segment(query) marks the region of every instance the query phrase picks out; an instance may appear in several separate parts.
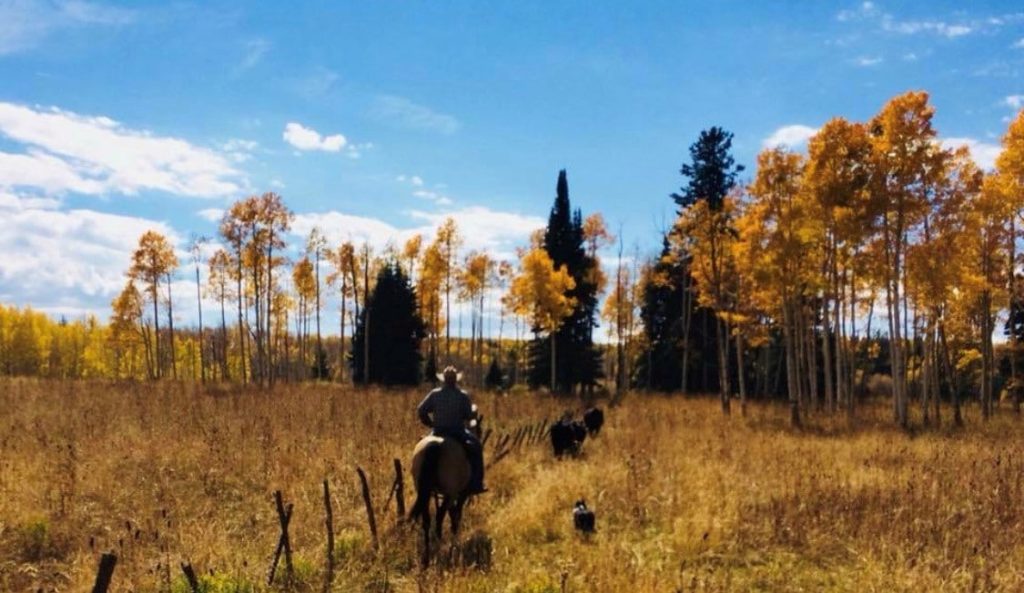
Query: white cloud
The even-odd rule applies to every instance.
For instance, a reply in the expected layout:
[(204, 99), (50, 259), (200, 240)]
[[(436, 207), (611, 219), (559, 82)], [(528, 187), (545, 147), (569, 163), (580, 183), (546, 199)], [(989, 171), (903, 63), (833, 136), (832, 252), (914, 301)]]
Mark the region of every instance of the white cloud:
[(147, 230), (153, 229), (166, 235), (176, 244), (179, 240), (178, 235), (164, 223), (136, 217), (108, 214), (90, 210), (59, 211), (30, 201), (8, 209), (6, 200), (0, 199), (0, 249), (5, 255), (0, 261), (0, 302), (29, 304), (44, 310), (69, 311), (91, 311), (105, 316), (109, 302), (125, 283), (124, 274), (140, 235)]
[(317, 67), (309, 74), (292, 80), (288, 83), (292, 91), (307, 99), (316, 99), (322, 97), (331, 91), (339, 77), (337, 73), (329, 69), (322, 67)]
[(464, 239), (464, 250), (486, 250), (495, 257), (512, 259), (516, 245), (525, 245), (533, 231), (544, 226), (546, 222), (543, 218), (510, 212), (493, 210), (482, 206), (472, 206), (464, 208), (439, 212), (426, 212), (415, 210), (407, 212), (415, 224), (401, 227), (388, 223), (376, 218), (353, 215), (335, 211), (297, 214), (292, 225), (292, 235), (305, 238), (314, 227), (319, 227), (333, 245), (347, 240), (360, 244), (366, 241), (378, 251), (389, 244), (399, 246), (412, 236), (419, 233), (429, 240), (434, 236), (438, 227), (450, 216), (455, 220)]
[(293, 221), (291, 231), (294, 236), (305, 237), (317, 226), (334, 246), (346, 240), (356, 243), (368, 243), (378, 249), (382, 248), (390, 242), (399, 245), (416, 231), (409, 229), (400, 229), (379, 219), (348, 214), (336, 211), (319, 213), (301, 213), (296, 215)]
[(224, 210), (219, 208), (208, 208), (197, 211), (196, 214), (200, 217), (210, 222), (219, 223), (223, 217), (224, 213)]
[(876, 16), (879, 12), (877, 7), (873, 2), (865, 1), (857, 7), (853, 9), (846, 9), (841, 11), (836, 15), (836, 19), (843, 22), (859, 20)]
[(430, 190), (420, 189), (413, 192), (412, 196), (422, 199), (432, 201), (439, 205), (451, 205), (454, 201), (446, 195)]
[(978, 18), (966, 18), (960, 13), (951, 21), (934, 18), (904, 20), (882, 11), (872, 2), (865, 2), (857, 7), (840, 11), (836, 16), (836, 20), (851, 23), (861, 21), (870, 22), (877, 25), (881, 31), (891, 34), (908, 36), (913, 35), (935, 35), (951, 39), (998, 29), (1024, 20), (1024, 13), (1010, 13)]
[(282, 136), (285, 141), (297, 149), (306, 151), (315, 150), (330, 152), (339, 152), (348, 142), (342, 134), (323, 136), (317, 131), (294, 122), (288, 122), (285, 127)]
[(885, 15), (882, 20), (882, 29), (887, 32), (905, 35), (913, 35), (921, 33), (931, 33), (950, 38), (962, 37), (976, 31), (975, 26), (961, 23), (952, 24), (947, 22), (931, 20), (919, 21), (897, 21), (889, 15)]
[(1024, 108), (1024, 95), (1016, 94), (1018, 95), (1011, 95), (1004, 98), (1002, 102), (1004, 105), (1013, 109), (1019, 109)]
[(245, 44), (245, 53), (236, 71), (239, 72), (250, 69), (259, 63), (270, 48), (270, 43), (264, 39), (254, 39)]
[(119, 26), (129, 24), (136, 20), (137, 11), (97, 3), (78, 0), (59, 2), (28, 0), (0, 0), (0, 55), (9, 54), (33, 48), (55, 31), (88, 26)]
[(1024, 49), (1024, 38), (1021, 38), (1012, 44), (1011, 47), (1017, 49)]
[(483, 206), (469, 206), (460, 209), (443, 212), (434, 212), (410, 211), (410, 216), (427, 224), (419, 230), (426, 235), (431, 234), (450, 216), (455, 220), (464, 239), (464, 247), (468, 250), (486, 250), (497, 258), (511, 258), (516, 245), (526, 245), (531, 233), (546, 224), (546, 220), (540, 217), (520, 214), (512, 212), (493, 210)]
[(902, 58), (904, 61), (913, 62), (917, 61), (919, 58), (917, 54), (913, 52), (908, 52), (903, 55)]
[(386, 123), (399, 127), (438, 132), (444, 134), (452, 134), (459, 130), (461, 123), (453, 116), (437, 112), (425, 106), (417, 104), (403, 97), (388, 95), (377, 97), (370, 111), (371, 116)]
[(134, 194), (142, 190), (158, 190), (174, 194), (199, 197), (212, 197), (236, 194), (245, 182), (225, 156), (214, 150), (198, 147), (178, 138), (155, 136), (148, 132), (130, 129), (105, 116), (84, 116), (55, 108), (45, 109), (0, 102), (0, 135), (26, 146), (24, 154), (0, 153), (0, 188), (26, 187), (35, 188), (54, 194), (73, 192), (93, 195), (105, 193)]
[(861, 56), (854, 59), (853, 62), (856, 65), (862, 67), (869, 67), (877, 65), (883, 62), (883, 58), (876, 56)]
[(951, 149), (958, 148), (962, 146), (966, 146), (976, 164), (984, 170), (990, 170), (994, 168), (997, 157), (1001, 151), (1001, 147), (997, 144), (983, 142), (973, 138), (965, 137), (942, 138), (941, 143), (944, 148)]
[(806, 125), (795, 124), (781, 127), (777, 129), (769, 136), (762, 141), (762, 148), (768, 148), (781, 147), (796, 148), (806, 144), (809, 139), (817, 132), (817, 129)]
[(440, 206), (448, 206), (454, 203), (454, 200), (440, 191), (448, 186), (445, 184), (433, 184), (432, 189), (428, 189), (426, 183), (423, 178), (417, 175), (407, 175), (403, 174), (396, 177), (396, 180), (402, 183), (406, 183), (413, 188), (412, 195), (417, 198), (433, 202)]

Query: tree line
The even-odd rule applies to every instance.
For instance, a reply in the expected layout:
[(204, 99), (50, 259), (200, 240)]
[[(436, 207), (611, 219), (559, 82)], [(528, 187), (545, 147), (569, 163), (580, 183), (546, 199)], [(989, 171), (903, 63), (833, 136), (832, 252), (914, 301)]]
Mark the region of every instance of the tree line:
[[(891, 99), (867, 122), (831, 119), (812, 136), (804, 153), (780, 146), (763, 149), (749, 179), (732, 155), (732, 134), (717, 126), (701, 132), (679, 170), (684, 182), (670, 197), (677, 210), (655, 256), (646, 258), (612, 234), (600, 214), (585, 216), (571, 205), (566, 171), (559, 172), (547, 226), (533, 234), (514, 261), (498, 261), (489, 253), (465, 250), (458, 225), (448, 218), (431, 238), (419, 235), (376, 251), (369, 243), (329, 245), (322, 230), (315, 228), (298, 251), (285, 245), (294, 216), (278, 194), (268, 193), (239, 200), (222, 217), (217, 240), (194, 238), (183, 264), (170, 241), (153, 230), (143, 234), (132, 257), (123, 291), (113, 301), (109, 325), (90, 320), (71, 324), (77, 332), (102, 335), (103, 362), (91, 374), (120, 378), (192, 378), (269, 386), (280, 380), (330, 380), (361, 383), (415, 384), (433, 376), (441, 365), (458, 359), (476, 383), (503, 386), (518, 382), (565, 393), (608, 387), (718, 394), (724, 413), (754, 397), (787, 399), (794, 424), (813, 411), (854, 413), (855, 403), (879, 383), (891, 396), (894, 422), (908, 427), (911, 401), (917, 403), (923, 423), (940, 422), (943, 401), (949, 404), (954, 422), (960, 422), (963, 401), (976, 401), (987, 418), (1002, 395), (1019, 408), (1018, 343), (1024, 333), (1017, 244), (1024, 193), (1024, 112), (1009, 124), (994, 170), (981, 171), (966, 149), (944, 147), (933, 124), (934, 111), (925, 92), (909, 92)], [(62, 335), (60, 330), (44, 330), (36, 313), (7, 308), (0, 317), (0, 373), (41, 374), (56, 357), (26, 333)], [(176, 306), (196, 309), (199, 327), (174, 328)], [(184, 273), (195, 277), (193, 302), (171, 289)], [(321, 322), (325, 306), (337, 307), (339, 328), (326, 331)], [(217, 303), (217, 317), (204, 325), (202, 301)], [(595, 331), (603, 321), (611, 344), (596, 344)], [(600, 257), (618, 249), (614, 266), (604, 267)], [(1008, 337), (1004, 348), (993, 340), (1000, 331)]]

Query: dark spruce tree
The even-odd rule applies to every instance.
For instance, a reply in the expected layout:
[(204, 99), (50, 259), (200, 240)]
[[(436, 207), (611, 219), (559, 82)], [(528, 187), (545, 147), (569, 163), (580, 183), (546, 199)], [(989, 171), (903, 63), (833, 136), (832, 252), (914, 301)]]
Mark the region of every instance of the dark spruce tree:
[(719, 210), (728, 194), (736, 184), (737, 177), (745, 168), (741, 165), (737, 165), (730, 152), (733, 134), (716, 125), (701, 132), (697, 141), (689, 147), (690, 162), (681, 164), (680, 172), (687, 180), (687, 184), (681, 188), (680, 192), (670, 195), (682, 210), (701, 200), (706, 200), (711, 209)]
[[(664, 391), (682, 389), (686, 391), (711, 392), (719, 390), (716, 327), (719, 322), (712, 311), (698, 306), (698, 296), (694, 280), (688, 266), (689, 254), (673, 249), (666, 234), (661, 255), (654, 270), (669, 281), (666, 285), (649, 285), (645, 288), (641, 310), (648, 348), (641, 352), (633, 381), (635, 386)], [(737, 177), (745, 168), (736, 164), (731, 154), (732, 134), (719, 127), (712, 127), (701, 132), (697, 140), (689, 148), (689, 161), (681, 165), (680, 171), (687, 183), (671, 196), (681, 211), (705, 199), (712, 210), (720, 209), (726, 197), (736, 184)]]
[[(666, 281), (646, 283), (641, 297), (641, 316), (647, 348), (642, 350), (634, 364), (634, 373), (631, 380), (633, 386), (640, 389), (668, 392), (680, 390), (685, 376), (687, 392), (707, 392), (716, 390), (718, 383), (718, 366), (715, 337), (712, 325), (714, 312), (696, 306), (696, 292), (691, 289), (689, 298), (684, 302), (684, 287), (693, 287), (693, 279), (683, 277), (689, 272), (685, 262), (671, 256), (671, 245), (667, 235), (663, 240), (662, 250), (653, 267), (653, 273)], [(683, 347), (688, 342), (691, 350), (686, 356), (687, 372), (682, 373)], [(687, 325), (684, 321), (684, 306), (688, 306), (690, 315), (688, 339), (684, 340)]]
[(485, 378), (485, 385), (488, 389), (497, 390), (505, 387), (504, 373), (500, 366), (497, 358), (492, 359), (492, 360)]
[[(354, 382), (361, 384), (400, 385), (415, 385), (420, 384), (422, 359), (419, 346), (426, 335), (425, 327), (418, 315), (415, 291), (397, 263), (389, 262), (379, 272), (376, 283), (357, 321), (350, 358)], [(367, 343), (369, 351), (369, 376), (365, 376), (365, 358)], [(370, 330), (367, 341), (367, 326)]]
[[(577, 387), (591, 388), (602, 376), (602, 360), (600, 350), (595, 347), (593, 341), (597, 304), (597, 287), (592, 270), (599, 262), (587, 255), (584, 243), (582, 216), (580, 210), (572, 211), (565, 170), (560, 170), (556, 187), (556, 195), (544, 236), (543, 245), (556, 267), (565, 266), (577, 285), (569, 294), (577, 303), (575, 310), (565, 321), (555, 336), (556, 358), (556, 391), (569, 394)], [(550, 384), (550, 339), (538, 336), (530, 345), (529, 384), (535, 387)]]

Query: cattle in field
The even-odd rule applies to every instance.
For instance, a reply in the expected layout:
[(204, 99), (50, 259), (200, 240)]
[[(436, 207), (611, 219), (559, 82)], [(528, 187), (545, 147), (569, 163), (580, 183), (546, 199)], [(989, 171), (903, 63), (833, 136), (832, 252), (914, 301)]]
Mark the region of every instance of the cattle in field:
[(604, 413), (602, 409), (597, 407), (592, 407), (583, 412), (583, 422), (590, 436), (594, 436), (598, 435), (604, 423)]
[(570, 415), (566, 416), (552, 424), (549, 430), (549, 434), (553, 451), (556, 457), (561, 457), (567, 453), (574, 455), (579, 454), (583, 442), (586, 438), (587, 432), (585, 425), (581, 422), (572, 420)]

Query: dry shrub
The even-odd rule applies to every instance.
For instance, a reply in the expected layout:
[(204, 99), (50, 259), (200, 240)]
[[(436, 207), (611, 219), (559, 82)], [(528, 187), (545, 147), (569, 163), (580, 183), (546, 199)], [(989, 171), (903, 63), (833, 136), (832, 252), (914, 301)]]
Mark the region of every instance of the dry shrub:
[[(750, 404), (748, 417), (722, 417), (715, 400), (630, 395), (608, 414), (606, 427), (578, 459), (554, 460), (545, 442), (521, 448), (490, 469), (488, 494), (467, 507), (462, 542), (453, 545), (447, 532), (439, 549), (458, 560), (418, 569), (418, 529), (398, 523), (393, 506), (384, 510), (396, 457), (405, 461), (422, 430), (413, 413), (420, 391), (354, 391), (331, 385), (277, 386), (272, 391), (168, 383), (126, 384), (11, 381), (0, 383), (0, 583), (0, 591), (89, 591), (100, 552), (112, 549), (119, 556), (114, 591), (182, 591), (180, 562), (191, 561), (207, 591), (266, 591), (266, 573), (278, 533), (272, 493), (279, 488), (295, 509), (290, 529), (297, 570), (292, 590), (321, 590), (326, 558), (321, 480), (330, 479), (334, 505), (336, 591), (809, 591), (1015, 591), (1024, 588), (1023, 446), (1017, 419), (1005, 414), (984, 425), (968, 407), (966, 429), (939, 428), (912, 436), (891, 428), (889, 404), (860, 409), (853, 427), (843, 417), (809, 416), (805, 431), (789, 430), (785, 406)], [(475, 396), (496, 436), (559, 414), (568, 401), (520, 391), (504, 397), (480, 392)], [(355, 470), (357, 464), (367, 470), (380, 528), (381, 551), (372, 550)], [(582, 539), (573, 532), (571, 509), (581, 497), (596, 511), (598, 533)]]

